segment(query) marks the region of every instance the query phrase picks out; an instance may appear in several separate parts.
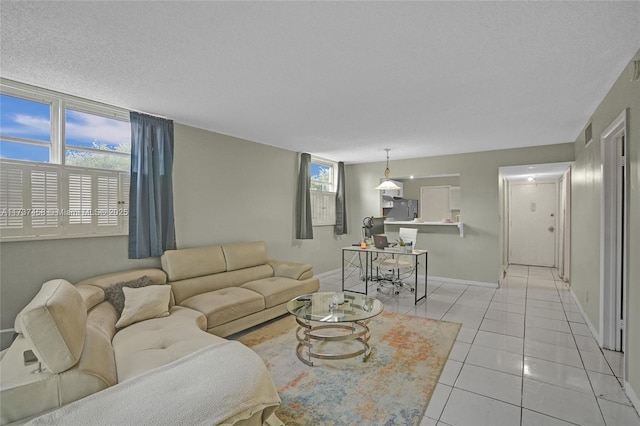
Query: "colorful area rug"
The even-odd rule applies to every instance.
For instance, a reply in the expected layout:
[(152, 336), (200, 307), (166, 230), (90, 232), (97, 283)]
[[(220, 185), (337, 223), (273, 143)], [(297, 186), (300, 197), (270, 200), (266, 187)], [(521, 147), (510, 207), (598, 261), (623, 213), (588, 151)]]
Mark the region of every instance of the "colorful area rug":
[(282, 400), (282, 405), (276, 412), (277, 417), (288, 425), (419, 425), (459, 330), (460, 324), (384, 312), (370, 321), (372, 354), (366, 363), (361, 357), (345, 360), (314, 360), (313, 368), (304, 364), (296, 357), (295, 349), (297, 344), (295, 333), (297, 325), (293, 316), (288, 316), (265, 325), (236, 338), (259, 354), (270, 371)]

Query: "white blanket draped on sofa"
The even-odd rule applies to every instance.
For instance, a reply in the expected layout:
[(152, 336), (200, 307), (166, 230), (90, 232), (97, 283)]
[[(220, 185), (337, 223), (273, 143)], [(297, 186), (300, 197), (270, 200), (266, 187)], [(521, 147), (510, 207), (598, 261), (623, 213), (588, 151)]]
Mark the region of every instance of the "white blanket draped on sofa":
[(255, 353), (238, 342), (226, 341), (205, 348), (173, 362), (89, 396), (32, 420), (28, 425), (85, 425), (89, 424), (110, 425), (205, 425), (230, 424), (250, 417), (264, 410), (263, 419), (268, 419), (281, 402), (271, 378), (263, 362)]

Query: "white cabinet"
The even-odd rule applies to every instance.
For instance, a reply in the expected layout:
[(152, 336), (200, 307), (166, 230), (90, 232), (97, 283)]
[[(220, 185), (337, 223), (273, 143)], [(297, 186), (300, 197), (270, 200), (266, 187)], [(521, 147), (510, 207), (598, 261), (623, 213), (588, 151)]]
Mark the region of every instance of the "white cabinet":
[(389, 196), (383, 195), (382, 198), (381, 205), (383, 209), (388, 209), (393, 208), (393, 198)]
[[(403, 182), (391, 180), (391, 182), (395, 183), (396, 185), (400, 187), (400, 189), (396, 190), (385, 190), (381, 191), (381, 196), (396, 197), (403, 197)], [(380, 182), (382, 183), (385, 179), (381, 179)]]

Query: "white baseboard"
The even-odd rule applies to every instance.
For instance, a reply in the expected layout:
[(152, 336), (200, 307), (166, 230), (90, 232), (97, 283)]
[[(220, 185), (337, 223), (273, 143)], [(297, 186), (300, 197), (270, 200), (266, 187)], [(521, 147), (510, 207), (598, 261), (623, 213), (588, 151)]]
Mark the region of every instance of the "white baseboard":
[[(580, 302), (572, 289), (570, 288), (571, 293), (574, 300), (588, 327), (597, 341), (600, 348), (604, 347), (601, 335), (597, 331), (593, 324), (585, 313), (583, 308)], [(630, 384), (625, 380), (624, 391), (635, 408), (640, 413), (640, 399)]]
[(634, 406), (637, 412), (640, 412), (640, 399), (633, 389), (631, 385), (626, 381), (625, 382), (625, 392)]
[(15, 333), (15, 329), (13, 328), (9, 328), (11, 329), (4, 329), (0, 330), (0, 333), (13, 333), (11, 334)]
[(571, 287), (569, 287), (572, 296), (576, 304), (586, 323), (592, 334), (597, 341), (599, 347), (603, 348), (603, 342), (601, 334), (598, 331), (589, 318), (586, 314), (579, 300)]
[(333, 274), (342, 272), (341, 271), (341, 269), (334, 269), (336, 270), (332, 270), (317, 274), (314, 274), (314, 276), (320, 279)]
[(432, 276), (428, 276), (429, 280), (437, 281), (441, 281), (449, 283), (468, 285), (479, 286), (483, 287), (498, 288), (498, 283), (481, 282), (477, 281), (459, 279), (443, 277)]
[[(499, 288), (498, 283), (492, 283), (475, 281), (444, 277), (440, 277), (428, 275), (428, 280), (459, 284), (495, 288)], [(342, 272), (341, 268), (329, 271), (314, 275), (317, 277), (320, 278)], [(421, 274), (418, 275), (421, 276)]]

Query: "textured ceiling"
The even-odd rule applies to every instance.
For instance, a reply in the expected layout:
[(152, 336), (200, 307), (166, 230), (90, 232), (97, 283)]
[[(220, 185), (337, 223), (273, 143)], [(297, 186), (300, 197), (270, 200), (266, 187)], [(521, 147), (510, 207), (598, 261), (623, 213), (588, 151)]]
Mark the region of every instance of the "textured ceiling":
[(406, 158), (572, 142), (640, 45), (640, 2), (25, 2), (1, 1), (1, 73), (2, 77), (165, 117), (186, 124), (271, 145), (353, 163), (385, 160), (384, 147), (391, 148), (391, 159)]

